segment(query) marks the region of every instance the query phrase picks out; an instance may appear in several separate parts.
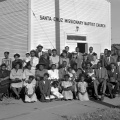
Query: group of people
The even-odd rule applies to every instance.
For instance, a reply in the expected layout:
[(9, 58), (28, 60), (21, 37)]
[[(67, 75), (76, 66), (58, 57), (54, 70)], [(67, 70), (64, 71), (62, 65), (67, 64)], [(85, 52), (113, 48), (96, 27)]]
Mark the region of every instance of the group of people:
[[(104, 100), (104, 96), (107, 95), (111, 98), (115, 98), (117, 93), (119, 93), (120, 63), (120, 51), (118, 50), (117, 54), (113, 54), (110, 50), (106, 49), (104, 50), (104, 54), (100, 56), (100, 59), (97, 58), (97, 53), (93, 52), (93, 47), (89, 47), (89, 53), (81, 53), (80, 48), (76, 47), (75, 52), (71, 53), (69, 52), (69, 48), (67, 45), (60, 55), (57, 54), (57, 50), (55, 49), (52, 50), (50, 49), (46, 52), (43, 51), (43, 45), (38, 45), (36, 49), (26, 53), (26, 57), (22, 60), (17, 52), (14, 56), (14, 61), (9, 56), (9, 52), (4, 52), (4, 58), (2, 59), (2, 63), (0, 69), (0, 84), (6, 81), (9, 81), (9, 85), (8, 92), (16, 99), (22, 99), (26, 102), (35, 102), (39, 99), (42, 102), (46, 102), (54, 100), (68, 100), (77, 99), (83, 101), (88, 101), (92, 95), (92, 97), (98, 100)], [(0, 92), (1, 96), (0, 100), (2, 100), (3, 93)]]

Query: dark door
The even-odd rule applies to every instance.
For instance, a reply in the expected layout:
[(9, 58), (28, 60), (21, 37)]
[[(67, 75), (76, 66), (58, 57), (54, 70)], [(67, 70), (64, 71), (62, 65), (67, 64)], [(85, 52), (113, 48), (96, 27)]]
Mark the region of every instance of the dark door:
[(81, 53), (85, 53), (86, 51), (86, 43), (77, 43), (77, 47), (79, 47)]

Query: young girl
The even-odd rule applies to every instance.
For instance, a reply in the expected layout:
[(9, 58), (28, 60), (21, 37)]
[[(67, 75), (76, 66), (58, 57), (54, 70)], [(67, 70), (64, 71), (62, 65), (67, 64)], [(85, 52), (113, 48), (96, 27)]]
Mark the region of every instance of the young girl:
[(63, 95), (65, 100), (72, 100), (73, 98), (72, 88), (73, 84), (72, 83), (69, 79), (70, 78), (69, 74), (66, 74), (64, 77), (64, 82), (63, 80), (61, 85), (63, 90), (62, 92), (62, 96)]
[(88, 101), (89, 99), (87, 91), (87, 83), (83, 80), (85, 80), (85, 76), (83, 75), (81, 75), (80, 78), (80, 82), (78, 82), (78, 99), (81, 101)]
[(50, 98), (53, 99), (62, 99), (63, 97), (63, 95), (59, 92), (58, 83), (59, 82), (55, 81), (51, 84), (51, 94)]
[(24, 84), (26, 93), (25, 96), (25, 102), (32, 103), (32, 102), (36, 102), (37, 100), (37, 98), (35, 92), (35, 88), (36, 82), (34, 78), (34, 76), (29, 76), (28, 82), (27, 80)]

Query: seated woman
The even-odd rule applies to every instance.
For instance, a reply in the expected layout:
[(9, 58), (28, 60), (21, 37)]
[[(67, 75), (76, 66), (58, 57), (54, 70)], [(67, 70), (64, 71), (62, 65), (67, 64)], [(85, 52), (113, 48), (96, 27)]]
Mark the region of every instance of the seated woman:
[(9, 84), (10, 80), (9, 82), (10, 76), (10, 72), (7, 70), (5, 69), (7, 68), (6, 64), (2, 64), (1, 66), (0, 75), (0, 101), (2, 101), (3, 95), (8, 92)]
[(24, 82), (25, 90), (25, 102), (31, 103), (32, 102), (36, 102), (37, 100), (36, 94), (35, 91), (35, 87), (36, 83), (34, 77), (35, 76), (29, 76), (28, 80)]
[(49, 78), (49, 79), (51, 82), (54, 81), (58, 81), (59, 79), (59, 71), (60, 70), (56, 69), (56, 64), (52, 64), (51, 66), (51, 70), (48, 70)]
[(85, 80), (85, 75), (83, 75), (85, 74), (81, 75), (79, 81), (77, 85), (78, 91), (78, 99), (81, 101), (88, 101), (89, 99), (87, 91), (87, 83), (83, 80)]
[(23, 73), (23, 80), (26, 81), (29, 79), (29, 76), (35, 76), (35, 72), (34, 74), (33, 70), (31, 70), (31, 66), (30, 62), (28, 62), (25, 67), (25, 69)]
[(43, 63), (39, 63), (36, 67), (35, 77), (37, 81), (40, 81), (40, 79), (43, 79), (45, 73), (47, 73), (47, 69), (45, 69), (45, 64)]
[(46, 102), (50, 100), (50, 88), (51, 90), (50, 85), (50, 81), (48, 80), (49, 76), (49, 74), (47, 73), (45, 73), (43, 79), (41, 79), (41, 82), (40, 80), (38, 87), (39, 85), (40, 94), (41, 98), (40, 96), (40, 101), (42, 102)]
[(59, 84), (57, 81), (54, 81), (51, 85), (51, 92), (50, 99), (58, 99), (58, 100), (63, 98), (63, 96), (59, 91), (58, 83)]
[(23, 77), (23, 70), (19, 68), (21, 68), (20, 64), (21, 65), (19, 62), (16, 62), (16, 63), (13, 69), (11, 70), (10, 77), (12, 83), (11, 84), (11, 88), (15, 94), (16, 95), (16, 99), (20, 99), (20, 94), (23, 84), (23, 79), (22, 81)]
[(61, 85), (62, 87), (63, 92), (62, 90), (62, 95), (63, 95), (65, 100), (72, 100), (73, 98), (72, 88), (73, 84), (72, 83), (69, 79), (70, 78), (69, 74), (65, 74), (67, 75), (64, 75), (64, 82), (63, 80)]

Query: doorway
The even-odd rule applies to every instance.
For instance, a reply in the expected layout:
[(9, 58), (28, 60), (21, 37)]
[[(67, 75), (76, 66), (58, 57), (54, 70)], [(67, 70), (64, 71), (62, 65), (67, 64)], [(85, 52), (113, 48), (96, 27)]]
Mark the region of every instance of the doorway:
[(80, 52), (83, 53), (87, 52), (87, 43), (77, 43), (77, 47), (79, 47)]

